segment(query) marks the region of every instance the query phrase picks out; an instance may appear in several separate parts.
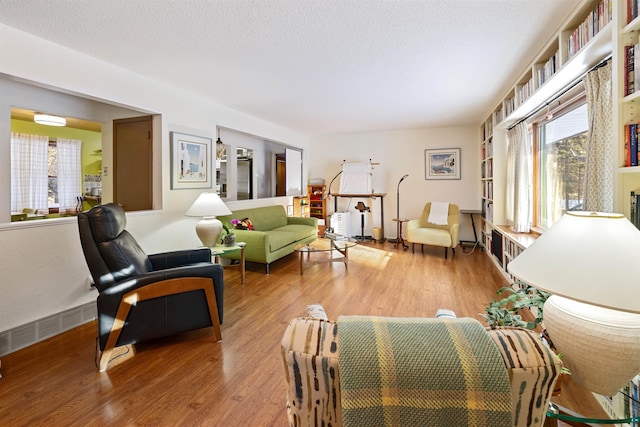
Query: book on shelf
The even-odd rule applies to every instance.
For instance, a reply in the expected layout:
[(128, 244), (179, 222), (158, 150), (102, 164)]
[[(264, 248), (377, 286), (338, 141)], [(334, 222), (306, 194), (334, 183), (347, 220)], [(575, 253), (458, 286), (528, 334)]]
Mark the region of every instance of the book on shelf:
[(631, 191), (630, 206), (630, 218), (632, 223), (640, 230), (640, 190), (636, 191)]
[(585, 19), (568, 37), (568, 58), (572, 58), (576, 54), (588, 43), (593, 39), (593, 37), (611, 21), (613, 0), (604, 0), (599, 3), (597, 7), (593, 9)]
[(627, 0), (627, 10), (626, 8), (627, 16), (627, 24), (631, 22), (636, 18), (638, 17), (638, 12), (639, 8), (640, 0)]
[(640, 163), (640, 146), (639, 139), (640, 125), (636, 123), (631, 123), (624, 126), (624, 137), (625, 143), (624, 148), (625, 162), (625, 166), (638, 166)]
[(635, 45), (626, 45), (624, 51), (624, 90), (625, 96), (635, 93)]

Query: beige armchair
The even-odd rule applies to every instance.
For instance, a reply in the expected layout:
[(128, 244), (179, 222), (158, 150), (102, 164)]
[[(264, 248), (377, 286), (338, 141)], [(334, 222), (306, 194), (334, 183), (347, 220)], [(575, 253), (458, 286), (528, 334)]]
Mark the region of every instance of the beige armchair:
[(455, 254), (455, 249), (459, 243), (458, 232), (459, 234), (459, 209), (457, 204), (449, 204), (448, 217), (448, 223), (445, 225), (438, 225), (428, 222), (429, 215), (431, 210), (431, 202), (427, 202), (424, 208), (420, 219), (410, 220), (407, 225), (407, 234), (406, 241), (411, 243), (413, 253), (415, 244), (439, 246), (444, 247), (445, 259), (447, 259), (449, 247)]
[[(321, 318), (314, 318), (317, 314), (307, 313), (310, 317), (293, 319), (288, 326), (282, 339), (281, 348), (287, 383), (287, 412), (289, 425), (300, 427), (324, 425), (342, 426), (344, 421), (343, 373), (339, 365), (341, 342), (337, 322), (328, 321), (322, 309)], [(486, 332), (500, 354), (508, 379), (510, 392), (493, 395), (489, 401), (495, 404), (509, 402), (511, 409), (510, 422), (503, 419), (501, 425), (488, 420), (484, 423), (474, 424), (487, 426), (506, 425), (517, 427), (543, 426), (548, 404), (562, 365), (560, 360), (549, 349), (534, 332), (515, 328), (500, 328)], [(484, 407), (487, 402), (480, 394), (472, 394), (478, 408)], [(456, 322), (464, 319), (432, 319), (424, 321), (447, 322)], [(443, 425), (469, 425), (462, 422), (456, 423), (445, 418)], [(443, 354), (443, 361), (448, 352), (458, 352), (457, 348), (452, 348)], [(401, 425), (426, 425), (407, 422)], [(370, 369), (370, 365), (363, 364), (363, 369)], [(376, 348), (371, 347), (371, 353), (376, 354)], [(417, 400), (425, 396), (416, 394)], [(433, 398), (438, 401), (439, 392)], [(440, 365), (435, 363), (434, 370)]]

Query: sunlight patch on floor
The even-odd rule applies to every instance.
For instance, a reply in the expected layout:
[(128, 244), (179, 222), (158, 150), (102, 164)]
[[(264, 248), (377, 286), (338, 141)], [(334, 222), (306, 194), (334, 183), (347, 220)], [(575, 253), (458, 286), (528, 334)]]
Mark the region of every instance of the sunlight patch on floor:
[(393, 256), (393, 252), (383, 249), (363, 245), (359, 245), (349, 251), (350, 261), (356, 261), (360, 265), (375, 268), (380, 270), (384, 269)]

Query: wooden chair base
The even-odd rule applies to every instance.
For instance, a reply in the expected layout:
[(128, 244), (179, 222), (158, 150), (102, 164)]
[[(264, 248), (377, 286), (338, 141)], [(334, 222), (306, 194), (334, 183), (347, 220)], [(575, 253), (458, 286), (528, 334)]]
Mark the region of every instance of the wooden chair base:
[(105, 348), (100, 357), (99, 366), (99, 372), (106, 371), (110, 358), (115, 347), (122, 329), (125, 323), (131, 308), (136, 302), (166, 296), (197, 290), (204, 290), (214, 330), (214, 335), (217, 342), (222, 339), (216, 299), (215, 293), (212, 287), (211, 279), (194, 277), (186, 277), (166, 280), (154, 283), (148, 285), (129, 292), (124, 295), (119, 306), (114, 322), (109, 334)]

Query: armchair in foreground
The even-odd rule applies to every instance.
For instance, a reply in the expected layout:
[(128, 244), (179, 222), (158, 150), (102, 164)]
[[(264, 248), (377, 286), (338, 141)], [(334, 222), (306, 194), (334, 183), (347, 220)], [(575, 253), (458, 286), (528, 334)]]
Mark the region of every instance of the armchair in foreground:
[(112, 351), (116, 347), (171, 335), (190, 330), (213, 326), (216, 341), (221, 340), (220, 324), (223, 318), (223, 292), (224, 288), (222, 266), (211, 263), (210, 249), (187, 250), (147, 255), (140, 247), (131, 234), (126, 231), (126, 217), (123, 209), (118, 205), (111, 203), (97, 206), (78, 216), (79, 235), (86, 261), (99, 294), (97, 300), (99, 343), (101, 351), (99, 366), (101, 372), (106, 371)]

